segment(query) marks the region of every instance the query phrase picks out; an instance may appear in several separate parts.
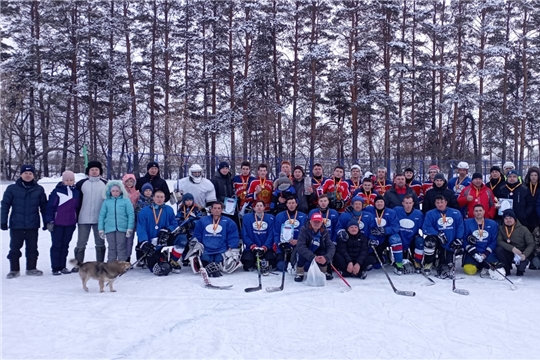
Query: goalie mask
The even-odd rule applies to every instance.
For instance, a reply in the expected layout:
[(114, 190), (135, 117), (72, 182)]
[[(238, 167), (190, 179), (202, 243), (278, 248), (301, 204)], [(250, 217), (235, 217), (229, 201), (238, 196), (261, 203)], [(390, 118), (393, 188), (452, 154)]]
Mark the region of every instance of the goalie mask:
[(220, 264), (220, 267), (222, 271), (228, 274), (232, 273), (233, 272), (241, 266), (240, 257), (240, 250), (238, 249), (231, 249), (233, 250), (229, 250), (223, 254), (223, 260)]
[(202, 179), (202, 172), (203, 170), (201, 166), (197, 164), (193, 164), (189, 169), (188, 171), (190, 180), (194, 183), (197, 184), (201, 183)]

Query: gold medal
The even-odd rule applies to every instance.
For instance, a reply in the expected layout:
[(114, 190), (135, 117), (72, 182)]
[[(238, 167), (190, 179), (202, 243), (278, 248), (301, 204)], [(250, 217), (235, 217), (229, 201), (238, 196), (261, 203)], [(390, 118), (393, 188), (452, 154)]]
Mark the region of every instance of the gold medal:
[(261, 197), (264, 198), (268, 197), (269, 195), (269, 190), (265, 188), (265, 190), (264, 188), (261, 192)]

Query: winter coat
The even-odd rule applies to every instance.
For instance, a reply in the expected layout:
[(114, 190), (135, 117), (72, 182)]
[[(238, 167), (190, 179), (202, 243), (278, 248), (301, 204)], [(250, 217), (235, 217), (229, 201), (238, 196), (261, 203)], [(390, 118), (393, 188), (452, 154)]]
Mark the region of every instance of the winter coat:
[[(108, 183), (103, 195), (105, 200), (102, 205), (99, 215), (98, 229), (101, 231), (104, 230), (106, 234), (117, 231), (121, 232), (125, 232), (128, 230), (133, 230), (135, 225), (135, 218), (134, 209), (128, 194), (123, 185), (120, 181), (114, 180)], [(111, 195), (111, 188), (114, 186), (118, 186), (121, 190), (121, 194), (116, 198)]]
[(149, 183), (153, 186), (154, 192), (157, 190), (162, 190), (165, 194), (165, 202), (168, 202), (170, 199), (170, 191), (168, 186), (165, 180), (160, 177), (159, 170), (156, 175), (152, 177), (148, 172), (142, 177), (137, 180), (135, 187), (136, 191), (141, 191), (142, 187), (145, 183)]
[[(472, 183), (470, 185), (464, 188), (459, 196), (457, 200), (460, 207), (466, 207), (466, 216), (469, 218), (474, 218), (474, 206), (478, 204), (483, 205), (485, 212), (485, 217), (489, 219), (493, 219), (496, 213), (495, 202), (495, 196), (489, 188), (483, 184), (480, 189), (476, 189), (476, 188)], [(473, 201), (468, 201), (466, 197), (470, 195), (473, 197)]]
[(499, 179), (500, 181), (494, 179), (490, 179), (485, 185), (491, 189), (495, 197), (497, 198), (501, 197), (500, 194), (500, 190), (505, 187), (506, 183), (506, 182), (502, 176)]
[(153, 204), (153, 196), (147, 197), (140, 193), (139, 198), (135, 207), (135, 213), (138, 215), (141, 210), (146, 207)]
[(242, 220), (242, 240), (246, 247), (246, 252), (253, 245), (260, 247), (265, 246), (269, 249), (273, 249), (274, 241), (274, 216), (264, 213), (262, 219), (258, 217), (255, 220), (255, 213), (247, 213)]
[[(529, 219), (531, 215), (534, 211), (536, 205), (532, 196), (528, 188), (527, 189), (524, 185), (520, 185), (514, 188), (515, 184), (511, 185), (507, 183), (502, 189), (501, 187), (500, 194), (502, 199), (513, 199), (513, 209), (516, 215), (517, 219), (522, 225), (527, 227), (529, 224)], [(512, 191), (507, 187), (515, 189)], [(512, 195), (509, 193), (512, 192)]]
[[(463, 218), (460, 211), (453, 209), (447, 207), (445, 211), (440, 211), (436, 209), (431, 210), (426, 213), (423, 226), (422, 228), (424, 235), (432, 235), (437, 236), (441, 231), (445, 234), (447, 239), (446, 243), (441, 245), (447, 250), (452, 251), (450, 245), (454, 239), (463, 239), (464, 233), (464, 229)], [(442, 215), (446, 215), (446, 222), (444, 225)]]
[(229, 248), (234, 249), (239, 247), (239, 238), (238, 229), (233, 220), (224, 216), (221, 216), (219, 223), (215, 229), (213, 227), (213, 216), (205, 216), (196, 222), (195, 229), (193, 235), (196, 238), (204, 245), (204, 254), (211, 255), (222, 254), (226, 252)]
[(303, 177), (299, 180), (294, 179), (293, 182), (293, 186), (296, 192), (298, 202), (298, 206), (297, 209), (302, 212), (307, 213), (308, 213), (309, 209), (309, 196), (305, 194), (304, 177)]
[(422, 206), (422, 211), (424, 215), (429, 211), (436, 208), (435, 205), (435, 200), (436, 196), (441, 195), (447, 200), (447, 206), (451, 208), (459, 210), (460, 208), (455, 195), (453, 191), (449, 189), (446, 180), (441, 187), (436, 186), (435, 183), (431, 183), (431, 189), (427, 190), (424, 195)]
[(511, 253), (514, 246), (521, 251), (528, 258), (533, 252), (535, 247), (535, 243), (532, 235), (528, 229), (524, 226), (519, 221), (516, 221), (514, 229), (510, 237), (510, 242), (507, 241), (508, 237), (507, 238), (506, 228), (510, 231), (504, 224), (499, 227), (497, 239), (497, 246), (500, 246)]
[(43, 187), (34, 180), (28, 183), (23, 182), (20, 177), (15, 183), (8, 186), (5, 191), (1, 203), (1, 207), (0, 224), (8, 224), (8, 216), (11, 208), (11, 213), (9, 216), (9, 228), (14, 229), (36, 229), (40, 227), (40, 212), (45, 224), (45, 216), (47, 203), (47, 199)]
[(370, 234), (367, 236), (371, 239), (380, 240), (378, 241), (382, 243), (387, 238), (385, 237), (400, 233), (399, 232), (399, 222), (396, 215), (395, 211), (386, 207), (385, 207), (379, 224), (377, 218), (377, 209), (373, 206), (365, 209), (365, 211), (371, 213), (374, 219), (374, 226), (384, 228), (386, 234), (374, 236)]
[(49, 196), (49, 199), (47, 203), (47, 208), (45, 216), (45, 223), (53, 223), (60, 226), (72, 226), (77, 224), (77, 209), (79, 205), (80, 197), (80, 191), (74, 186), (67, 186), (62, 183), (64, 182), (59, 182)]
[(216, 196), (217, 200), (223, 203), (225, 202), (225, 197), (232, 198), (234, 194), (233, 187), (232, 177), (230, 173), (224, 175), (217, 171), (211, 181), (215, 189)]
[(394, 185), (387, 191), (386, 191), (384, 195), (385, 205), (387, 208), (392, 209), (398, 206), (402, 206), (403, 199), (407, 194), (413, 197), (414, 204), (414, 208), (418, 209), (419, 207), (418, 197), (412, 188), (408, 186), (406, 186), (405, 194), (398, 194)]
[(346, 264), (350, 263), (362, 265), (367, 257), (369, 253), (369, 240), (363, 233), (362, 235), (360, 232), (355, 235), (348, 234), (348, 238), (346, 241), (339, 238), (337, 242), (336, 250), (338, 254), (342, 256), (346, 263)]
[[(157, 246), (157, 238), (160, 229), (166, 229), (173, 231), (177, 226), (177, 221), (175, 217), (174, 210), (169, 206), (165, 204), (159, 206), (155, 204), (144, 207), (139, 213), (137, 219), (137, 236), (139, 244), (148, 241), (156, 240), (153, 244)], [(161, 209), (161, 214), (159, 217), (158, 223), (156, 224), (153, 210), (155, 210), (156, 216), (159, 215)]]
[(331, 240), (335, 243), (337, 234), (338, 223), (340, 215), (336, 210), (332, 209), (321, 210), (320, 208), (316, 208), (309, 212), (308, 217), (309, 219), (315, 213), (321, 213), (324, 220), (324, 224), (326, 228), (330, 235)]
[(304, 225), (308, 219), (306, 214), (298, 211), (291, 213), (287, 210), (282, 212), (281, 212), (275, 216), (274, 227), (274, 242), (277, 247), (277, 253), (281, 252), (279, 245), (281, 241), (281, 234), (282, 228), (287, 221), (292, 221), (294, 229), (293, 239), (298, 239), (299, 234), (300, 230)]
[(310, 262), (317, 256), (324, 256), (326, 260), (326, 263), (330, 263), (334, 256), (336, 249), (335, 244), (330, 240), (330, 235), (324, 226), (321, 227), (319, 231), (315, 232), (309, 222), (307, 222), (304, 227), (301, 228), (296, 249), (299, 255)]
[(419, 235), (419, 230), (422, 229), (423, 224), (424, 220), (424, 215), (420, 210), (414, 209), (408, 215), (403, 207), (397, 207), (393, 209), (399, 222), (399, 233), (402, 240), (403, 248), (405, 252), (408, 248), (407, 244), (408, 246), (414, 242), (414, 238)]
[(107, 181), (100, 177), (89, 177), (76, 183), (76, 187), (80, 192), (80, 198), (78, 212), (78, 224), (97, 224), (99, 219), (99, 213), (104, 199), (103, 194), (106, 188)]
[(282, 212), (287, 210), (286, 204), (286, 200), (283, 204), (279, 202), (279, 198), (282, 197), (286, 199), (291, 196), (297, 198), (296, 190), (295, 190), (294, 186), (291, 185), (286, 191), (282, 191), (278, 189), (274, 190), (273, 194), (272, 195), (272, 200), (270, 206), (270, 208), (274, 215), (276, 215)]
[(524, 185), (529, 191), (533, 199), (533, 203), (535, 207), (534, 211), (530, 215), (527, 227), (532, 234), (533, 229), (540, 225), (540, 218), (537, 212), (537, 204), (539, 200), (540, 196), (540, 187), (538, 183), (535, 188), (531, 183), (530, 178), (531, 173), (536, 172), (540, 177), (540, 168), (536, 167), (529, 168), (524, 180)]
[(370, 234), (371, 228), (376, 227), (375, 220), (374, 216), (369, 212), (364, 210), (357, 213), (353, 210), (351, 212), (347, 211), (340, 215), (336, 232), (343, 229), (347, 231), (347, 226), (350, 220), (355, 219), (358, 223), (360, 233), (369, 238)]
[[(129, 198), (133, 205), (135, 207), (139, 199), (140, 194), (139, 190), (135, 189), (136, 180), (135, 176), (132, 174), (125, 174), (122, 179), (122, 182), (129, 196)], [(125, 186), (126, 182), (129, 178), (135, 181), (134, 187), (130, 188), (129, 188)]]
[[(480, 230), (475, 218), (471, 218), (464, 221), (464, 226), (465, 230), (464, 237), (464, 244), (466, 251), (472, 254), (477, 253), (486, 255), (486, 257), (493, 253), (497, 244), (497, 239), (499, 230), (499, 226), (494, 220), (484, 219), (484, 224), (481, 232), (483, 236), (480, 236)], [(469, 243), (468, 238), (471, 235), (476, 238), (476, 244), (474, 245)]]

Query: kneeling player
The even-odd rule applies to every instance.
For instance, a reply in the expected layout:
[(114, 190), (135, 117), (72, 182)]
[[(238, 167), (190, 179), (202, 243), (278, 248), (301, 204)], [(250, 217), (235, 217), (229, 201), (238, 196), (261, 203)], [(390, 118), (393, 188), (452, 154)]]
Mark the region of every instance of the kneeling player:
[(369, 255), (369, 239), (360, 232), (359, 225), (357, 220), (351, 219), (347, 225), (347, 230), (343, 229), (338, 232), (337, 239), (337, 249), (334, 258), (334, 262), (337, 269), (341, 271), (343, 276), (359, 277), (364, 280), (367, 275), (367, 271), (371, 269), (376, 262), (376, 258), (372, 255)]
[[(407, 258), (411, 250), (414, 254), (413, 258), (408, 258), (414, 264), (414, 272), (420, 273), (421, 269), (424, 251), (424, 239), (419, 235), (419, 231), (422, 227), (424, 219), (424, 216), (420, 210), (414, 209), (414, 201), (413, 197), (409, 195), (405, 195), (402, 201), (402, 207), (400, 206), (394, 208), (400, 227), (399, 234), (401, 238), (404, 252), (404, 258)], [(404, 273), (410, 273), (410, 262), (408, 266), (404, 266)]]
[(261, 269), (263, 273), (267, 275), (271, 269), (276, 266), (276, 256), (273, 247), (274, 243), (273, 239), (274, 223), (274, 218), (271, 214), (265, 213), (265, 203), (261, 200), (256, 200), (253, 207), (254, 213), (248, 213), (243, 217), (242, 230), (242, 238), (245, 246), (245, 250), (242, 254), (241, 260), (244, 270), (248, 271), (256, 266), (256, 253), (261, 254)]

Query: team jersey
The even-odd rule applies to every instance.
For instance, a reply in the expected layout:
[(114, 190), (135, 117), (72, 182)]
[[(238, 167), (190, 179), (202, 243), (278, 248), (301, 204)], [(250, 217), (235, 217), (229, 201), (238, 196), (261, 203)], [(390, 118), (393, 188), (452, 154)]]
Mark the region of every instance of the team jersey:
[(353, 199), (355, 196), (359, 196), (364, 200), (363, 202), (363, 206), (364, 210), (367, 206), (373, 206), (376, 197), (377, 197), (378, 193), (375, 191), (365, 192), (365, 190), (361, 188), (357, 190), (356, 190), (352, 197)]
[(471, 178), (467, 177), (466, 177), (462, 180), (458, 177), (454, 177), (449, 180), (448, 184), (448, 188), (454, 192), (456, 196), (457, 197), (458, 197), (463, 189), (471, 184)]
[[(469, 252), (476, 252), (489, 256), (489, 254), (493, 253), (497, 243), (497, 238), (499, 230), (498, 224), (494, 220), (484, 219), (483, 224), (479, 225), (474, 217), (464, 221), (465, 232), (464, 235), (464, 243), (465, 249)], [(467, 238), (472, 235), (476, 240), (476, 245), (470, 244)]]
[(237, 175), (232, 178), (234, 192), (239, 200), (238, 205), (241, 209), (245, 202), (249, 201), (248, 195), (249, 191), (249, 186), (252, 181), (256, 178), (252, 176), (245, 177), (241, 175)]
[(446, 243), (441, 245), (447, 250), (451, 251), (450, 244), (456, 239), (463, 239), (464, 231), (463, 217), (460, 211), (450, 208), (446, 208), (443, 212), (436, 209), (431, 210), (426, 213), (424, 223), (422, 228), (425, 235), (432, 235), (437, 236), (440, 232), (444, 233), (447, 239)]
[[(327, 194), (329, 195), (330, 200), (343, 201), (345, 205), (350, 198), (349, 187), (347, 182), (341, 179), (336, 183), (334, 177), (333, 177), (326, 180), (318, 189), (318, 195)], [(342, 212), (346, 209), (344, 207), (338, 212)]]
[(423, 213), (419, 210), (413, 209), (411, 213), (407, 214), (404, 208), (400, 206), (394, 208), (397, 218), (399, 222), (399, 233), (401, 237), (404, 249), (408, 249), (411, 243), (413, 243), (416, 236), (418, 236), (419, 231), (422, 227), (424, 221), (424, 217)]
[[(346, 180), (346, 181), (349, 187), (349, 193), (352, 194), (356, 191), (356, 190), (361, 189), (361, 182), (360, 178), (358, 182), (355, 182), (351, 179)], [(352, 199), (352, 195), (350, 198)], [(350, 200), (349, 198), (349, 202), (350, 204)]]
[[(273, 185), (273, 181), (266, 179), (256, 178), (251, 181), (248, 190), (247, 198), (253, 201), (258, 200), (262, 200), (265, 205), (265, 211), (270, 211), (270, 205), (272, 201)], [(261, 190), (255, 198), (255, 191), (260, 184)]]
[(274, 240), (274, 217), (270, 214), (264, 213), (262, 217), (260, 217), (255, 213), (247, 213), (242, 220), (242, 240), (247, 250), (253, 245), (260, 247), (265, 246), (269, 249), (273, 248)]
[(385, 192), (389, 190), (393, 185), (393, 182), (387, 179), (383, 180), (385, 181), (379, 181), (377, 178), (374, 182), (374, 185), (373, 190), (375, 191), (382, 196), (384, 196)]

